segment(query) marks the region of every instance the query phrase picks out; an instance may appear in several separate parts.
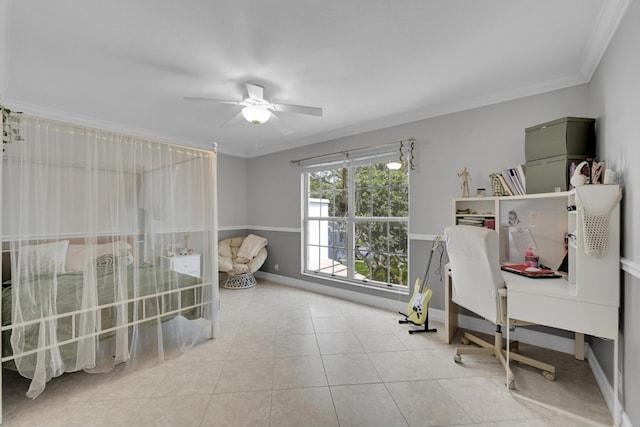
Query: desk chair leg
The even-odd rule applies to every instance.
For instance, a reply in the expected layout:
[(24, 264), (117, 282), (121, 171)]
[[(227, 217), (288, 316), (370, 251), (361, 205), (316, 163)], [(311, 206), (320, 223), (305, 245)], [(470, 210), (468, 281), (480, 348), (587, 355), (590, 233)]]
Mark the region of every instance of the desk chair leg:
[(555, 381), (555, 376), (556, 370), (554, 366), (537, 360), (526, 357), (520, 354), (511, 352), (509, 358), (516, 361), (536, 368), (542, 370), (542, 373), (545, 378), (550, 381)]
[[(506, 361), (507, 352), (503, 347), (503, 337), (500, 326), (498, 326), (495, 333), (493, 345), (486, 341), (469, 333), (465, 332), (461, 341), (468, 343), (472, 342), (479, 347), (460, 347), (456, 348), (456, 353), (453, 360), (457, 363), (461, 363), (461, 354), (491, 354), (497, 357), (502, 364), (507, 374), (507, 379), (506, 384), (509, 389), (515, 389), (515, 379), (511, 370)], [(555, 380), (555, 375), (556, 371), (555, 366), (530, 358), (514, 352), (509, 352), (510, 359), (541, 370), (544, 378), (550, 381)]]
[(479, 347), (459, 347), (455, 349), (455, 353), (454, 360), (457, 363), (461, 363), (461, 355), (466, 354), (475, 354), (494, 355), (496, 354), (495, 347), (489, 343), (485, 341), (466, 332), (461, 340), (463, 343), (467, 343), (472, 342)]
[(507, 377), (505, 384), (510, 390), (514, 390), (516, 388), (515, 379), (514, 375), (507, 363), (502, 351), (495, 352), (495, 349), (489, 348), (472, 347), (468, 348), (460, 348), (456, 349), (456, 354), (454, 357), (454, 361), (457, 363), (461, 363), (461, 354), (474, 354), (493, 355), (499, 360), (503, 367), (506, 373)]
[(498, 325), (494, 337), (494, 342), (493, 344), (473, 335), (469, 333), (465, 332), (461, 341), (471, 342), (477, 345), (479, 347), (460, 347), (456, 348), (456, 353), (453, 360), (457, 363), (461, 363), (461, 355), (466, 354), (476, 354), (493, 355), (500, 361), (505, 371), (507, 376), (505, 384), (508, 388), (512, 390), (516, 388), (515, 379), (514, 375), (507, 363), (505, 356), (506, 352), (502, 348), (502, 343), (503, 339), (500, 327)]

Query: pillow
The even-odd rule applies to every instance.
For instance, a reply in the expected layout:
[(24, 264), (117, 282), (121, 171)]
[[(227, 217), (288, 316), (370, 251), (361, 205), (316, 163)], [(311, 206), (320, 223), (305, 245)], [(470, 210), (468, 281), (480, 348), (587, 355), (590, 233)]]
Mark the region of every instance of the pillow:
[(98, 244), (96, 251), (96, 258), (95, 260), (97, 268), (101, 268), (110, 267), (124, 263), (124, 265), (130, 265), (133, 261), (133, 256), (131, 252), (131, 246), (125, 241), (117, 241), (115, 242), (99, 245)]
[(69, 244), (67, 254), (65, 267), (67, 272), (76, 272), (85, 270), (86, 259), (87, 245), (79, 244)]
[(231, 258), (227, 257), (218, 257), (218, 268), (220, 272), (227, 272), (233, 270), (233, 264)]
[(133, 255), (131, 251), (131, 247), (126, 241), (116, 241), (116, 242), (97, 245), (89, 245), (75, 244), (69, 245), (66, 262), (66, 270), (70, 272), (75, 271), (77, 272), (85, 270), (88, 261), (87, 257), (95, 254), (94, 260), (97, 268), (109, 267), (117, 264), (123, 262), (127, 265), (133, 263)]
[(226, 239), (222, 241), (221, 241), (218, 246), (218, 253), (219, 257), (228, 258), (232, 258), (232, 253), (230, 244), (230, 240)]
[(19, 247), (19, 266), (21, 275), (26, 276), (30, 275), (34, 276), (43, 275), (61, 274), (66, 272), (65, 267), (65, 263), (69, 240)]
[(237, 254), (236, 262), (241, 263), (246, 263), (255, 257), (262, 248), (266, 246), (268, 242), (266, 238), (251, 234), (245, 238), (240, 247)]

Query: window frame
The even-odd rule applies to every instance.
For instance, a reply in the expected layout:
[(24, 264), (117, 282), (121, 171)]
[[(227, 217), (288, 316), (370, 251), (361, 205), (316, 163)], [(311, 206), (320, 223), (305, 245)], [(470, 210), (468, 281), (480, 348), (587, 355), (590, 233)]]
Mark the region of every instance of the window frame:
[[(410, 221), (409, 214), (410, 174), (406, 164), (402, 168), (407, 177), (406, 185), (407, 203), (406, 217), (376, 216), (361, 217), (356, 215), (356, 180), (355, 171), (357, 167), (365, 165), (373, 166), (398, 159), (397, 151), (394, 151), (348, 159), (303, 166), (301, 180), (301, 199), (302, 203), (301, 214), (302, 231), (301, 242), (302, 255), (301, 260), (301, 274), (356, 286), (360, 286), (399, 293), (406, 294), (410, 293), (410, 280), (409, 227)], [(366, 223), (370, 224), (378, 222), (391, 225), (400, 224), (407, 231), (403, 237), (406, 241), (404, 256), (406, 260), (406, 284), (390, 283), (390, 261), (387, 259), (387, 282), (378, 281), (373, 279), (359, 279), (355, 277), (355, 228), (357, 223)], [(331, 266), (331, 272), (322, 272), (320, 268), (317, 270), (309, 269), (310, 227), (314, 221), (326, 221), (329, 227), (332, 223), (341, 222), (346, 223), (345, 229), (347, 243), (343, 249), (347, 251), (347, 276), (335, 275), (335, 264)], [(309, 211), (310, 191), (310, 177), (314, 172), (343, 169), (348, 168), (347, 179), (347, 215), (342, 217), (331, 215), (310, 216)], [(336, 247), (327, 243), (327, 250), (336, 250)], [(319, 240), (316, 245), (319, 251), (324, 246)], [(390, 180), (387, 184), (387, 189), (392, 190), (393, 185)], [(384, 252), (389, 257), (391, 253), (388, 246)], [(392, 229), (387, 226), (387, 237)]]

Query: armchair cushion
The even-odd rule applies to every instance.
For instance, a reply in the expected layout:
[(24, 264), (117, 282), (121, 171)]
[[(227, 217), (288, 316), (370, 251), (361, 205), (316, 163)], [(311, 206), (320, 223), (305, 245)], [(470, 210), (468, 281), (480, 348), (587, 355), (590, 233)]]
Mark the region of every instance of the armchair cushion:
[(218, 256), (224, 258), (228, 258), (230, 261), (232, 257), (231, 243), (231, 239), (227, 239), (220, 242), (219, 241), (218, 250)]
[[(234, 264), (233, 265), (233, 273), (234, 275), (241, 274), (250, 273), (249, 268), (247, 264), (240, 263), (236, 263)], [(230, 274), (232, 273), (227, 273)]]
[(266, 246), (268, 242), (266, 238), (251, 234), (243, 240), (243, 241), (237, 253), (236, 258), (236, 262), (241, 263), (247, 263), (257, 256), (259, 251)]
[(218, 259), (218, 265), (219, 271), (226, 272), (233, 270), (233, 262), (231, 258), (229, 257), (223, 257), (219, 256)]

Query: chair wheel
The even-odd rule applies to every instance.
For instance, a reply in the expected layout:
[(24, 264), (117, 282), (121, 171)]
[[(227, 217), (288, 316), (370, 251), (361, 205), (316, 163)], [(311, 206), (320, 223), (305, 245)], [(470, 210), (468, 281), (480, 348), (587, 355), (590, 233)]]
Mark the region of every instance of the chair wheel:
[(549, 380), (550, 381), (554, 381), (555, 379), (555, 373), (552, 373), (547, 371), (543, 371), (542, 373), (545, 379)]
[(464, 345), (468, 345), (470, 342), (467, 338), (463, 337), (462, 339), (461, 337), (461, 343)]
[(457, 363), (461, 363), (461, 356), (457, 354), (454, 357), (454, 362)]
[(509, 390), (514, 390), (516, 389), (515, 380), (508, 380), (508, 381), (505, 385), (507, 386)]

